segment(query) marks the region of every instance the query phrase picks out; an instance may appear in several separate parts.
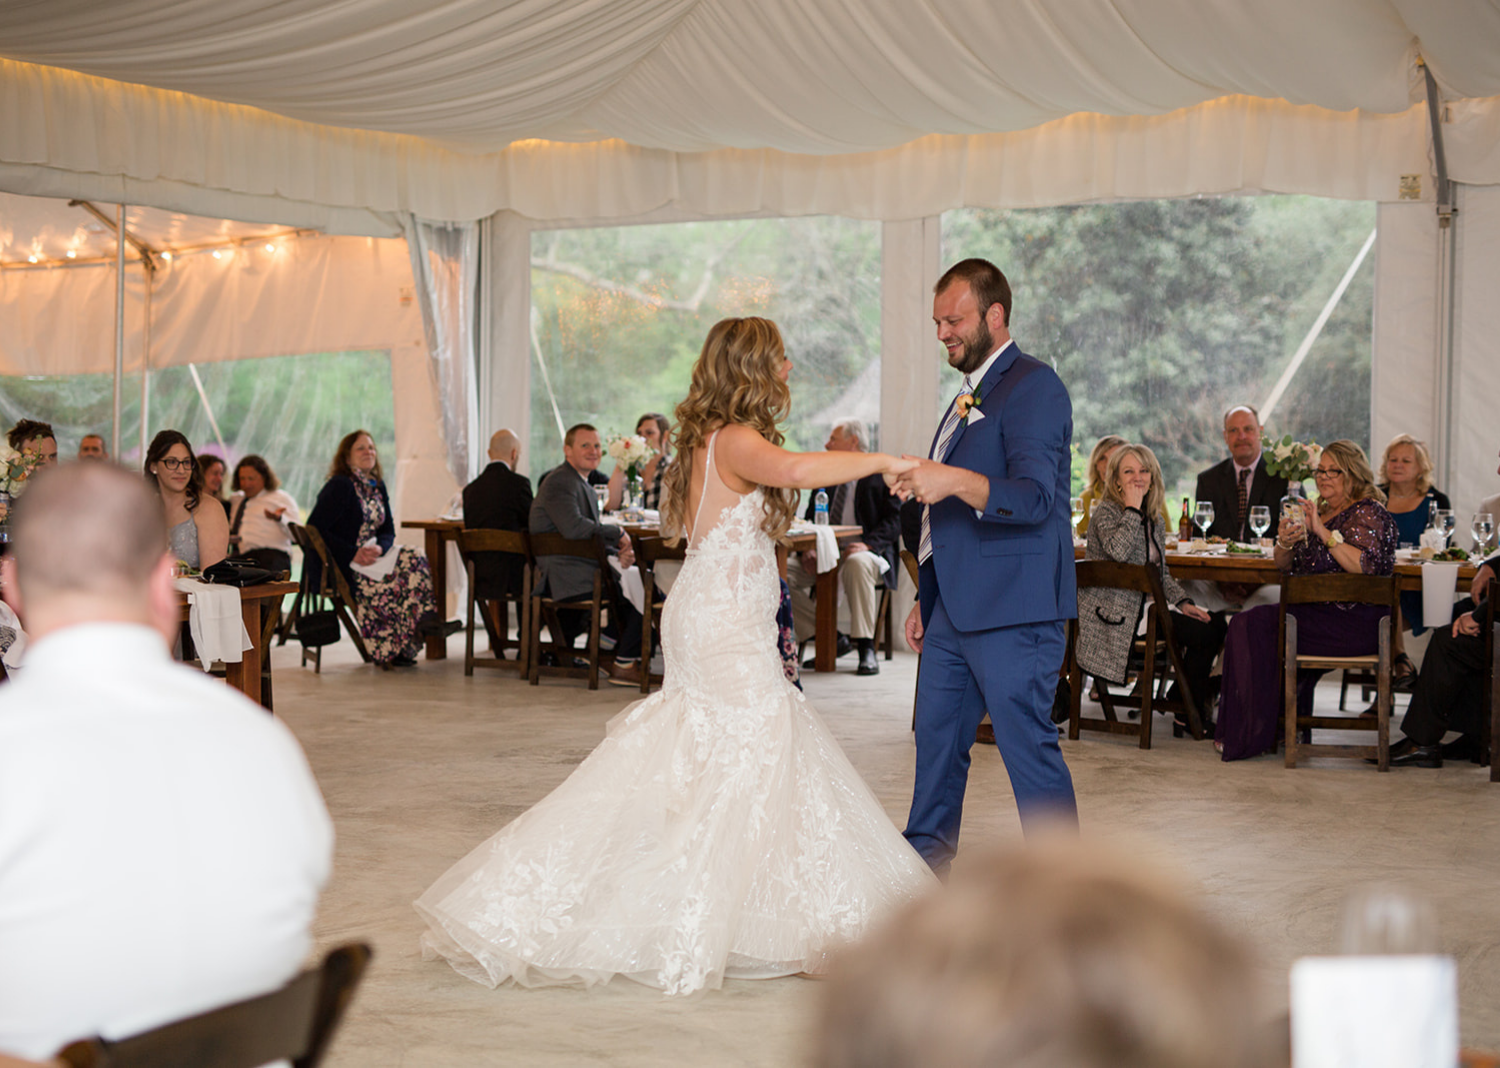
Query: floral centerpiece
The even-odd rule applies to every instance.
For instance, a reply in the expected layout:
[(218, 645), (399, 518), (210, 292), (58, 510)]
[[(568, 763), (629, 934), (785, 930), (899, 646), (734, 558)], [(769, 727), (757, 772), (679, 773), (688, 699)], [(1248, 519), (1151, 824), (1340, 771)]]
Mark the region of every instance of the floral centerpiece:
[(1268, 472), (1274, 476), (1287, 479), (1289, 484), (1300, 487), (1304, 481), (1312, 476), (1320, 460), (1322, 451), (1315, 441), (1297, 442), (1288, 433), (1279, 442), (1271, 438), (1262, 438), (1262, 448)]
[(42, 461), (41, 451), (25, 451), (17, 452), (0, 442), (0, 523), (8, 523), (9, 506), (12, 500), (20, 495)]
[(622, 505), (627, 511), (638, 507), (641, 498), (642, 474), (645, 463), (656, 453), (640, 435), (616, 435), (608, 441), (607, 452), (623, 468), (627, 486), (626, 498)]

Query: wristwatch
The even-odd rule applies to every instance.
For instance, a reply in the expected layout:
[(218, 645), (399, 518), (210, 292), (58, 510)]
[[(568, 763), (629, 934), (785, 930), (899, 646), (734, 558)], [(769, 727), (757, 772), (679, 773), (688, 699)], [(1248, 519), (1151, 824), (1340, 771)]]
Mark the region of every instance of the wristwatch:
[(1345, 540), (1340, 531), (1335, 530), (1330, 532), (1329, 536), (1325, 539), (1325, 545), (1330, 549), (1337, 545), (1344, 543)]

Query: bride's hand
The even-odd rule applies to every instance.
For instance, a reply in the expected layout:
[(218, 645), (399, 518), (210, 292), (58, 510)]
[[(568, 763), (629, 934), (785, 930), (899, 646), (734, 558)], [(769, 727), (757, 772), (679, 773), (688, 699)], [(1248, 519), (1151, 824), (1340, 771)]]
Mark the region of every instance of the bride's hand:
[(900, 476), (918, 467), (918, 460), (892, 456), (887, 458), (887, 467), (882, 473), (887, 486), (900, 495), (904, 501), (906, 494), (901, 494), (897, 487)]

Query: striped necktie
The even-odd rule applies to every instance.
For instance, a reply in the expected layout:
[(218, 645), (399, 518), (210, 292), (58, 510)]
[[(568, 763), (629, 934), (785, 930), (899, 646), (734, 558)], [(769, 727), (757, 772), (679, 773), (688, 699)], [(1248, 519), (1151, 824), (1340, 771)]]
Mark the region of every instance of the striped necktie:
[(1236, 540), (1243, 540), (1248, 506), (1248, 481), (1252, 471), (1247, 468), (1239, 471), (1238, 476)]
[[(942, 425), (937, 441), (929, 458), (943, 462), (952, 438), (960, 422), (956, 397)], [(932, 538), (930, 520), (930, 506), (923, 507), (918, 555), (919, 564), (925, 563), (932, 555)], [(965, 375), (960, 395), (971, 393), (972, 389), (969, 377)]]

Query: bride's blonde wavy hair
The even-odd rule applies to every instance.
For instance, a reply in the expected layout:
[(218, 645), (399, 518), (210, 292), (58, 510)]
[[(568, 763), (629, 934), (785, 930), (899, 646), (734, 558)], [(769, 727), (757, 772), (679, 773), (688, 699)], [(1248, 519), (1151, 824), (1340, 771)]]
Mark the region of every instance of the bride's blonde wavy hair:
[[(710, 329), (693, 371), (687, 398), (677, 406), (671, 437), (679, 456), (664, 475), (662, 529), (673, 545), (687, 533), (687, 506), (696, 449), (704, 446), (711, 433), (727, 424), (742, 424), (755, 430), (771, 444), (780, 446), (785, 439), (777, 424), (790, 412), (790, 392), (779, 374), (784, 360), (784, 343), (775, 323), (762, 317), (723, 319)], [(764, 503), (763, 530), (773, 541), (782, 537), (792, 524), (801, 494), (797, 490), (762, 486)]]

